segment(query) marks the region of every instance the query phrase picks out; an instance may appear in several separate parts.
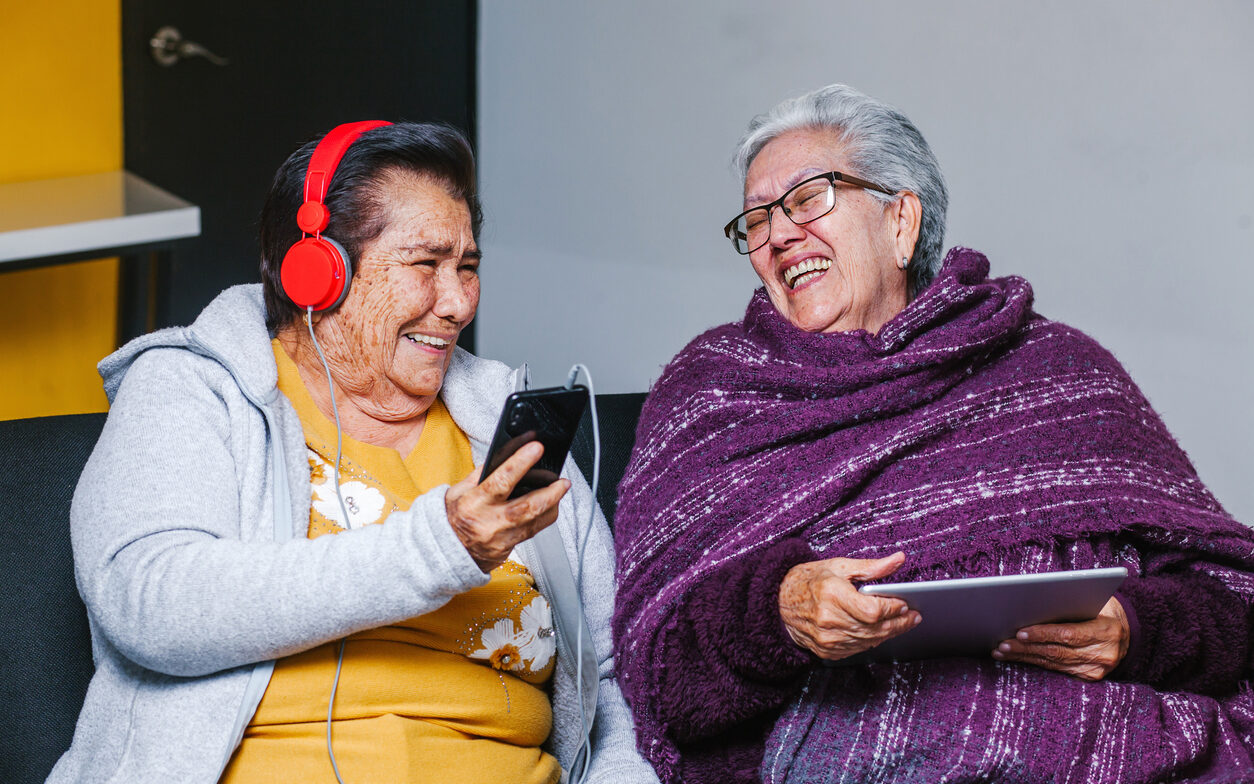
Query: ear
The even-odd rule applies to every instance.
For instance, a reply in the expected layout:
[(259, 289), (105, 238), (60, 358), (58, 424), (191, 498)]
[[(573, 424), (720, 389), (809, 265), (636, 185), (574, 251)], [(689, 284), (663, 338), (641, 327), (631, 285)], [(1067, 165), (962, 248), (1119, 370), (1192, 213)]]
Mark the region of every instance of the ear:
[(890, 207), (890, 214), (895, 224), (896, 231), (895, 238), (897, 257), (911, 259), (918, 240), (921, 224), (921, 202), (917, 195), (909, 191), (904, 191)]

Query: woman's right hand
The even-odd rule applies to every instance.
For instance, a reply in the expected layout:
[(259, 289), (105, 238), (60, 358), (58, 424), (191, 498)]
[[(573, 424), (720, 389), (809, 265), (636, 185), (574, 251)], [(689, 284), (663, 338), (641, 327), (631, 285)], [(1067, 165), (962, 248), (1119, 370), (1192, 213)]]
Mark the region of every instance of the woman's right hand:
[(872, 560), (837, 558), (799, 564), (789, 571), (782, 582), (779, 593), (780, 613), (788, 633), (796, 644), (827, 660), (839, 660), (867, 650), (916, 626), (921, 620), (919, 613), (909, 609), (901, 599), (860, 594), (852, 582), (879, 579), (894, 573), (905, 561), (904, 553), (898, 552), (888, 557)]
[(544, 447), (538, 442), (532, 442), (520, 448), (504, 462), (480, 485), (479, 480), (483, 466), (479, 466), (462, 480), (448, 489), (445, 499), (447, 516), (454, 531), (480, 568), (486, 573), (503, 563), (517, 544), (533, 536), (556, 520), (559, 502), (571, 486), (569, 480), (562, 478), (545, 487), (511, 500), (509, 496), (515, 485), (540, 458)]

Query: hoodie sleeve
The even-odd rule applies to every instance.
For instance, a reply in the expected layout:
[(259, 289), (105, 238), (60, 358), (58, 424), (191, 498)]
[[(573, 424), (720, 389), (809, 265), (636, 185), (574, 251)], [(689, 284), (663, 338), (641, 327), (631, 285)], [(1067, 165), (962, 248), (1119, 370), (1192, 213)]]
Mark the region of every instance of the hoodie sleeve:
[(222, 366), (186, 351), (157, 349), (135, 360), (118, 388), (105, 429), (81, 477), (70, 512), (77, 582), (95, 627), (126, 657), (149, 669), (175, 676), (198, 676), (295, 653), (346, 635), (430, 612), (455, 595), (488, 581), (453, 532), (445, 516), (444, 486), (421, 496), (408, 511), (393, 513), (385, 523), (338, 536), (273, 541), (274, 437), (258, 409), (245, 399)]

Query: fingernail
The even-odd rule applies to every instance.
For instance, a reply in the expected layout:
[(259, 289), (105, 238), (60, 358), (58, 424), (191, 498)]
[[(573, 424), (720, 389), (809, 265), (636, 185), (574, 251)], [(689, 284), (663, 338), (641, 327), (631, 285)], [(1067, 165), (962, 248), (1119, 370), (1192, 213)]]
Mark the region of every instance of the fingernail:
[(1008, 642), (1001, 642), (998, 647), (998, 651), (1003, 653), (1008, 652), (1012, 649)]
[(996, 659), (1004, 659), (1004, 654), (999, 650), (994, 650), (992, 653), (992, 657)]
[(915, 613), (912, 622), (913, 625), (918, 625), (922, 621), (921, 614)]
[(1024, 631), (1020, 631), (1016, 634), (1016, 638), (1022, 641), (1028, 641), (1028, 633)]

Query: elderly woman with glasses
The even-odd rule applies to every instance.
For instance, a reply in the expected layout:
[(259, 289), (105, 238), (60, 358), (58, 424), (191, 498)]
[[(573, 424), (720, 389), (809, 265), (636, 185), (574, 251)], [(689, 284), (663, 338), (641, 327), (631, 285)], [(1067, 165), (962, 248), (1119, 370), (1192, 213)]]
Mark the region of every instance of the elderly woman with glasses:
[[(736, 155), (744, 180), (744, 209), (724, 230), (763, 281), (742, 319), (697, 336), (668, 366), (647, 399), (616, 515), (620, 589), (614, 622), (622, 687), (635, 714), (640, 747), (667, 782), (985, 781), (1044, 782), (1254, 781), (1254, 694), (1250, 686), (1254, 534), (1224, 512), (1124, 369), (1088, 336), (1034, 313), (1032, 289), (1022, 278), (989, 278), (989, 261), (963, 247), (941, 255), (947, 194), (936, 159), (916, 127), (898, 111), (842, 85), (834, 85), (783, 103), (751, 123)], [(968, 657), (877, 660), (875, 648), (929, 620), (898, 599), (861, 594), (859, 583), (1049, 572), (1123, 566), (1130, 575), (1094, 619), (1028, 626)]]

